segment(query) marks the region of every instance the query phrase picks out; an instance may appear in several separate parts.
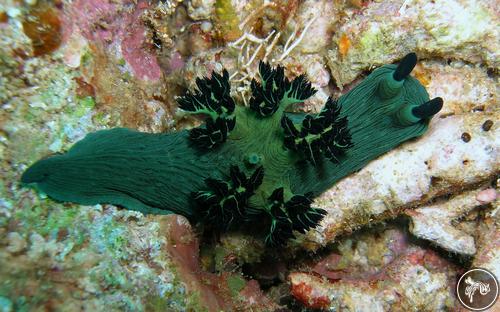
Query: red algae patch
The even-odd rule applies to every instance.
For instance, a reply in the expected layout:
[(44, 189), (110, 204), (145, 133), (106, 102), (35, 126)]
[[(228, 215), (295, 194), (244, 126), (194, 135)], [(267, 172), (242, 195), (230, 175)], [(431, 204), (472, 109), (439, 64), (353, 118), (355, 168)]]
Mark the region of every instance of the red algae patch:
[(6, 12), (2, 11), (0, 11), (0, 23), (7, 23), (8, 21), (8, 16)]
[(32, 41), (33, 52), (34, 56), (41, 56), (52, 52), (58, 49), (62, 41), (62, 32), (61, 21), (59, 17), (59, 12), (48, 4), (49, 3), (41, 2), (32, 8), (31, 8), (23, 23), (24, 32)]
[[(291, 294), (300, 302), (306, 306), (310, 308), (317, 309), (324, 309), (328, 308), (331, 302), (323, 288), (315, 286), (323, 285), (321, 284), (325, 283), (317, 277), (309, 275), (305, 273), (293, 273), (290, 275), (291, 285)], [(305, 281), (300, 281), (300, 280), (305, 277)], [(313, 285), (309, 284), (311, 281)]]

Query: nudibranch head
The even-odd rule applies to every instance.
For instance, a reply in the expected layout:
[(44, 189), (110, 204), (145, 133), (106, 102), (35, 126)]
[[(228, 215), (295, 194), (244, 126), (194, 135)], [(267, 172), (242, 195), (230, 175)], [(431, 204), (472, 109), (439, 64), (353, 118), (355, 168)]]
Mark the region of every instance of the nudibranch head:
[(378, 95), (381, 99), (392, 102), (389, 111), (395, 113), (394, 115), (397, 122), (402, 125), (407, 126), (429, 118), (436, 114), (442, 108), (443, 102), (440, 97), (428, 101), (428, 96), (422, 85), (415, 79), (409, 76), (418, 61), (415, 53), (410, 53), (404, 57), (398, 65), (387, 65), (381, 68), (389, 69), (386, 73), (382, 75), (378, 84)]

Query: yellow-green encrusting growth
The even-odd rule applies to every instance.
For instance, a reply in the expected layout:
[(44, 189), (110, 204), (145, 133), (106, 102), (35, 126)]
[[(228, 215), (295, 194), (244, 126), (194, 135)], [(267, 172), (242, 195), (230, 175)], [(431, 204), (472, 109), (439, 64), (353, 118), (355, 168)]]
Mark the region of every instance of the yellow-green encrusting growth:
[(237, 39), (241, 36), (242, 32), (239, 25), (239, 21), (237, 13), (230, 0), (215, 0), (215, 27), (219, 37), (226, 41), (233, 41)]

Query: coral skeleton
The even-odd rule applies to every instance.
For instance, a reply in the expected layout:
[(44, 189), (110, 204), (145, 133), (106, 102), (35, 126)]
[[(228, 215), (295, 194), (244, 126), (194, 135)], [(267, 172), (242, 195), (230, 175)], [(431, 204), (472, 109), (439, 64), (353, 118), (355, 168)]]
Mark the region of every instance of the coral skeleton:
[[(251, 80), (255, 75), (252, 65), (263, 49), (262, 61), (272, 64), (281, 62), (301, 43), (309, 28), (316, 19), (316, 16), (312, 16), (302, 29), (298, 38), (297, 35), (299, 32), (297, 24), (293, 32), (288, 38), (282, 49), (281, 54), (277, 55), (279, 49), (275, 49), (283, 32), (273, 30), (264, 38), (260, 38), (252, 34), (253, 28), (244, 32), (240, 38), (228, 45), (231, 47), (238, 50), (237, 66), (237, 70), (230, 76), (230, 80), (239, 84), (235, 89), (240, 95), (246, 107), (247, 105), (247, 95), (249, 91)], [(260, 11), (273, 3), (267, 3), (250, 15), (247, 20)], [(241, 29), (246, 23), (245, 21), (240, 24)]]
[(145, 133), (123, 128), (118, 128), (90, 133), (65, 153), (42, 159), (27, 169), (22, 176), (22, 183), (32, 185), (57, 200), (85, 204), (110, 203), (146, 213), (164, 214), (175, 213), (185, 215), (193, 221), (204, 222), (221, 231), (238, 229), (245, 225), (254, 228), (264, 228), (262, 235), (268, 245), (281, 246), (296, 235), (317, 227), (326, 214), (325, 210), (313, 207), (313, 199), (345, 176), (360, 169), (370, 161), (411, 138), (420, 136), (427, 130), (429, 119), (441, 109), (443, 101), (439, 98), (430, 100), (425, 88), (409, 74), (417, 62), (416, 55), (412, 53), (403, 58), (399, 65), (386, 65), (373, 71), (367, 78), (349, 92), (338, 99), (329, 98), (318, 115), (288, 112), (293, 105), (304, 101), (316, 92), (303, 74), (290, 81), (281, 66), (273, 67), (264, 61), (259, 64), (259, 80), (251, 80), (251, 96), (248, 107), (236, 103), (230, 95), (229, 73), (225, 70), (207, 77), (196, 79), (197, 88), (178, 98), (179, 107), (188, 113), (205, 116), (205, 125), (189, 130), (160, 134)]

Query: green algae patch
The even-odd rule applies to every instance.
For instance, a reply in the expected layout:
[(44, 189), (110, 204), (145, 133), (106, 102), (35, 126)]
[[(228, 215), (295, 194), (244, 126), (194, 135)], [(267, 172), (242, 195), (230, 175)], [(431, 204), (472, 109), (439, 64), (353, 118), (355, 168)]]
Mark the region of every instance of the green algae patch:
[(125, 66), (126, 64), (126, 62), (124, 58), (120, 58), (117, 63), (118, 63), (119, 66)]
[(373, 54), (382, 55), (390, 55), (394, 50), (394, 44), (391, 38), (391, 34), (388, 34), (384, 28), (376, 27), (378, 28), (372, 28), (365, 32), (363, 34), (358, 43), (360, 47), (356, 50), (358, 50), (369, 59), (370, 54), (373, 58)]
[(67, 99), (73, 96), (71, 92), (75, 83), (73, 80), (74, 73), (69, 71), (67, 68), (61, 65), (58, 65), (50, 69), (53, 71), (53, 77), (44, 85), (39, 96), (36, 100), (41, 103), (42, 107), (44, 107), (44, 110), (58, 110), (62, 108), (67, 105)]
[(23, 224), (23, 228), (26, 232), (31, 231), (35, 231), (43, 236), (56, 236), (59, 231), (73, 228), (77, 218), (81, 211), (78, 206), (64, 207), (48, 199), (38, 200), (33, 207), (23, 207), (20, 209), (16, 210), (15, 217), (20, 222)]
[(220, 272), (224, 271), (224, 266), (225, 262), (224, 260), (227, 255), (226, 251), (223, 247), (219, 246), (216, 246), (214, 250), (214, 264), (216, 272)]
[(186, 308), (188, 311), (192, 311), (209, 312), (208, 308), (202, 300), (201, 295), (199, 291), (192, 291), (187, 295), (186, 302)]
[(95, 106), (95, 102), (94, 98), (90, 96), (85, 96), (87, 97), (79, 98), (77, 100), (76, 109), (72, 110), (74, 109), (68, 107), (67, 109), (67, 113), (71, 113), (76, 117), (82, 117), (91, 111)]
[(81, 55), (80, 62), (82, 67), (86, 67), (90, 65), (93, 59), (93, 56), (91, 51), (87, 49), (86, 49), (84, 53)]
[(227, 278), (227, 284), (233, 298), (238, 296), (240, 291), (244, 288), (246, 284), (246, 280), (243, 278), (237, 275), (232, 275)]
[(202, 311), (194, 307), (200, 308), (199, 292), (190, 293), (186, 294), (184, 286), (176, 276), (172, 282), (162, 285), (159, 289), (159, 294), (149, 294), (143, 300), (146, 311), (165, 311), (167, 308), (173, 311)]
[(133, 287), (129, 280), (128, 272), (125, 271), (123, 267), (112, 261), (107, 261), (101, 263), (94, 267), (89, 270), (88, 275), (91, 281), (97, 283), (103, 289), (110, 289), (131, 290)]
[(127, 226), (120, 222), (115, 221), (111, 215), (105, 215), (93, 222), (89, 230), (90, 242), (97, 253), (104, 253), (112, 255), (113, 259), (122, 260), (128, 260), (130, 257), (129, 242), (127, 238), (129, 234)]
[[(11, 144), (12, 148), (8, 150), (9, 155), (11, 159), (15, 159), (17, 162), (24, 163), (30, 163), (43, 156), (47, 153), (48, 146), (46, 145), (47, 140), (46, 136), (40, 131), (33, 131), (32, 129), (22, 128), (12, 134), (9, 139), (13, 144)], [(30, 119), (32, 116), (34, 120), (39, 118), (31, 114), (26, 114), (26, 118)]]
[(55, 236), (62, 230), (66, 230), (74, 226), (76, 219), (80, 212), (79, 207), (61, 208), (63, 209), (51, 209), (48, 213), (46, 221), (44, 225), (40, 229), (40, 234), (44, 235), (48, 235)]
[(144, 299), (144, 303), (145, 309), (146, 311), (159, 312), (165, 311), (166, 307), (170, 306), (169, 305), (169, 301), (168, 298), (165, 298), (161, 296), (148, 296)]

